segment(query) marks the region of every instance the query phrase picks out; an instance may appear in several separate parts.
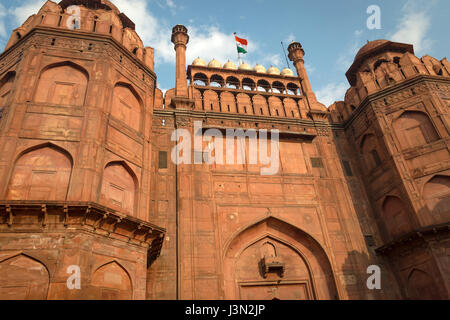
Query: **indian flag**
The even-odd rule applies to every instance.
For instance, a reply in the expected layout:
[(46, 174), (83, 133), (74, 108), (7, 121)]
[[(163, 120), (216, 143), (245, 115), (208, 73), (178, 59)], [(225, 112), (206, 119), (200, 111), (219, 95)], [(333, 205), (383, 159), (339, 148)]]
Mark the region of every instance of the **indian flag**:
[(237, 45), (237, 49), (238, 53), (241, 53), (246, 54), (247, 52), (247, 47), (248, 41), (245, 39), (240, 38), (235, 34), (236, 43)]

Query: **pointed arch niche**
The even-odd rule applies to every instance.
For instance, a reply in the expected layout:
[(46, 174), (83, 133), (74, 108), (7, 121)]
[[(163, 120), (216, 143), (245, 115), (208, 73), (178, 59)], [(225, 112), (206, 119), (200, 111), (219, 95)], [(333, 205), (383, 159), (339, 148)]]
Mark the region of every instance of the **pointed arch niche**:
[(0, 80), (0, 119), (1, 117), (1, 113), (3, 109), (7, 104), (9, 101), (10, 94), (12, 89), (13, 83), (15, 79), (16, 74), (13, 70), (13, 72), (10, 72)]
[(29, 149), (20, 155), (15, 164), (9, 183), (7, 197), (8, 200), (44, 200), (49, 201), (66, 200), (72, 171), (73, 160), (69, 153), (62, 149), (52, 144), (47, 144)]
[(404, 150), (411, 148), (422, 146), (435, 141), (439, 139), (439, 136), (428, 115), (422, 112), (416, 111), (405, 111), (399, 118), (394, 121), (393, 126), (399, 141), (401, 149)]
[[(338, 296), (331, 265), (325, 252), (318, 242), (305, 232), (283, 221), (273, 217), (269, 217), (247, 228), (235, 236), (228, 246), (224, 256), (223, 270), (225, 299), (268, 300), (276, 299), (299, 300), (322, 299), (336, 299)], [(268, 262), (273, 269), (267, 268), (263, 269)]]
[(64, 62), (60, 63), (54, 64), (43, 69), (41, 73), (37, 87), (35, 92), (34, 101), (38, 103), (47, 103), (55, 105), (70, 106), (77, 106), (79, 107), (84, 105), (89, 77), (87, 71), (81, 67), (71, 62)]
[(103, 176), (100, 201), (102, 204), (135, 217), (135, 212), (137, 196), (137, 180), (136, 176), (129, 166), (125, 162), (119, 161), (109, 163), (105, 168)]
[(427, 273), (419, 269), (413, 269), (409, 275), (408, 279), (407, 290), (407, 295), (408, 299), (415, 300), (436, 300), (441, 299), (439, 292), (439, 289), (431, 276)]
[(90, 298), (97, 300), (131, 300), (133, 296), (132, 282), (130, 277), (125, 268), (115, 261), (113, 261), (98, 268), (93, 274), (91, 279)]
[(423, 197), (431, 214), (433, 219), (433, 223), (437, 224), (449, 222), (450, 218), (450, 177), (442, 175), (437, 175), (430, 180), (426, 183), (423, 189)]
[(115, 87), (114, 87), (112, 104), (111, 111), (111, 115), (133, 129), (139, 132), (141, 131), (142, 107), (142, 100), (132, 86), (128, 84), (124, 83), (117, 83)]
[(1, 261), (0, 259), (0, 300), (46, 300), (49, 286), (49, 273), (44, 264), (24, 254), (19, 254)]
[(382, 219), (387, 231), (392, 238), (396, 238), (406, 234), (414, 229), (411, 221), (409, 216), (407, 208), (404, 203), (401, 199), (395, 196), (387, 196), (383, 202), (382, 211)]

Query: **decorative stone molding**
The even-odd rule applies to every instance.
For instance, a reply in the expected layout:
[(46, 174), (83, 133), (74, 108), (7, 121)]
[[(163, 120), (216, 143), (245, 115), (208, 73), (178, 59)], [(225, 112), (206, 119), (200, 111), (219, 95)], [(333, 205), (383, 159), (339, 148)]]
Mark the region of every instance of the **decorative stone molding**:
[(144, 247), (148, 249), (148, 261), (150, 265), (160, 254), (166, 230), (155, 225), (121, 213), (95, 203), (87, 202), (26, 201), (0, 201), (0, 233), (19, 232), (43, 232), (47, 231), (56, 232), (63, 232), (69, 229), (78, 229), (97, 234), (112, 239)]
[(391, 251), (398, 250), (404, 252), (410, 250), (414, 250), (414, 247), (422, 246), (427, 242), (440, 239), (449, 238), (450, 234), (450, 222), (444, 224), (428, 226), (423, 228), (418, 229), (392, 241), (380, 247), (375, 250), (377, 254), (384, 255), (389, 255)]

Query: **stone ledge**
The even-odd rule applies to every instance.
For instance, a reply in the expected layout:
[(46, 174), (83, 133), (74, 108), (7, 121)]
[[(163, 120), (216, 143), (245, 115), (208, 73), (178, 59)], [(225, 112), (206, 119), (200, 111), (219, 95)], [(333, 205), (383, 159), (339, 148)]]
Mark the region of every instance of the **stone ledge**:
[(440, 239), (439, 236), (442, 236), (442, 238), (448, 237), (450, 233), (450, 222), (447, 223), (420, 228), (416, 230), (398, 238), (374, 250), (379, 255), (389, 254), (389, 252), (401, 247), (405, 246), (410, 246), (414, 241), (421, 240), (426, 240), (432, 238), (436, 238)]
[(93, 202), (70, 202), (48, 201), (0, 201), (0, 233), (5, 233), (12, 232), (17, 233), (21, 232), (30, 233), (35, 232), (39, 233), (51, 231), (52, 232), (64, 231), (68, 229), (79, 229), (98, 234), (108, 238), (134, 244), (148, 248), (148, 264), (150, 265), (160, 254), (166, 230), (155, 225), (121, 213)]

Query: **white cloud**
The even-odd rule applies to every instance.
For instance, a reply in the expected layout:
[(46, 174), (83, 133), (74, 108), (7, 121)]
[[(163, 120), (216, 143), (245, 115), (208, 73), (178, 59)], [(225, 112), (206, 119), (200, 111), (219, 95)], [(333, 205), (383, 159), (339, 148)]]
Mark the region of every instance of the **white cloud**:
[(354, 34), (357, 38), (358, 37), (363, 33), (363, 30), (355, 30)]
[(31, 15), (36, 14), (39, 10), (46, 2), (46, 0), (29, 0), (22, 5), (11, 8), (7, 11), (14, 17), (15, 22), (18, 26), (22, 25)]
[(416, 52), (420, 54), (429, 51), (431, 48), (432, 41), (426, 37), (431, 25), (431, 18), (428, 12), (422, 8), (427, 6), (418, 8), (416, 2), (409, 1), (402, 7), (402, 12), (403, 14), (396, 28), (396, 31), (392, 34), (388, 34), (388, 38), (393, 41), (413, 44)]
[[(155, 59), (157, 63), (175, 63), (175, 53), (173, 44), (171, 42), (171, 27), (166, 25), (152, 14), (148, 8), (146, 0), (136, 0), (132, 2), (125, 0), (113, 0), (121, 12), (126, 12), (127, 16), (136, 24), (136, 30), (139, 35), (145, 44), (155, 48)], [(233, 34), (226, 34), (222, 32), (215, 26), (201, 27), (186, 26), (189, 30), (190, 41), (187, 48), (187, 63), (190, 64), (198, 55), (208, 62), (214, 58), (224, 63), (227, 59), (235, 59), (236, 55), (236, 51), (235, 42)], [(166, 2), (169, 5), (176, 5), (170, 0)], [(254, 47), (249, 44), (249, 49), (253, 51)]]
[(176, 6), (173, 0), (166, 0), (166, 3), (168, 7), (172, 9), (176, 9)]
[(284, 43), (288, 45), (293, 41), (296, 41), (296, 37), (295, 36), (293, 33), (291, 33), (285, 38)]
[(165, 25), (159, 20), (148, 10), (147, 3), (145, 0), (137, 0), (133, 1), (125, 0), (111, 0), (117, 6), (120, 11), (125, 13), (136, 25), (136, 31), (146, 46), (150, 46), (155, 48), (155, 58), (156, 62), (163, 62), (174, 61), (175, 57), (173, 46), (170, 41), (171, 35), (171, 28)]
[(359, 40), (354, 40), (352, 44), (353, 45), (348, 46), (344, 53), (343, 53), (338, 56), (337, 65), (339, 71), (342, 72), (346, 72), (352, 64), (356, 55), (358, 51), (361, 47), (360, 42)]
[(7, 37), (7, 34), (5, 24), (5, 19), (4, 21), (6, 14), (5, 9), (3, 5), (1, 3), (0, 5), (0, 37), (3, 38)]
[[(120, 11), (125, 13), (136, 24), (136, 31), (146, 46), (151, 46), (155, 48), (155, 57), (156, 63), (164, 63), (175, 64), (175, 53), (173, 44), (171, 42), (171, 34), (172, 26), (168, 26), (163, 19), (155, 16), (151, 11), (146, 0), (111, 0), (117, 7)], [(198, 55), (208, 62), (214, 58), (224, 63), (228, 60), (237, 61), (237, 55), (234, 34), (222, 32), (217, 26), (187, 26), (189, 30), (190, 41), (187, 50), (187, 63), (190, 64)], [(253, 41), (244, 34), (240, 36), (248, 39), (249, 43), (249, 54), (241, 56), (243, 60), (252, 65), (258, 62), (267, 67), (271, 65), (279, 67), (284, 66), (284, 58), (279, 54), (268, 54), (260, 55), (259, 45)], [(19, 24), (23, 23), (29, 16), (38, 12), (45, 0), (29, 0), (19, 7), (12, 8), (8, 11), (14, 16), (15, 21)], [(174, 0), (164, 0), (165, 5), (172, 10), (180, 8)], [(0, 36), (2, 33), (2, 17), (0, 12)], [(294, 39), (292, 34), (288, 37)], [(260, 57), (259, 61), (257, 61), (256, 57)]]
[(305, 67), (309, 76), (311, 76), (311, 74), (315, 73), (316, 69), (314, 66), (308, 63), (305, 63)]
[(330, 83), (321, 89), (315, 92), (319, 101), (327, 106), (329, 106), (335, 102), (338, 101), (343, 101), (345, 96), (345, 94), (348, 89), (348, 84), (344, 82), (341, 82), (337, 83)]
[[(187, 49), (187, 63), (190, 63), (199, 56), (204, 59), (207, 63), (214, 58), (225, 64), (228, 59), (232, 60), (236, 60), (237, 54), (236, 46), (234, 36), (232, 33), (228, 34), (221, 32), (216, 26), (208, 27), (199, 27), (188, 26), (190, 37), (190, 42)], [(254, 47), (251, 41), (249, 40), (248, 50), (254, 50)], [(245, 55), (241, 58), (245, 60)]]

